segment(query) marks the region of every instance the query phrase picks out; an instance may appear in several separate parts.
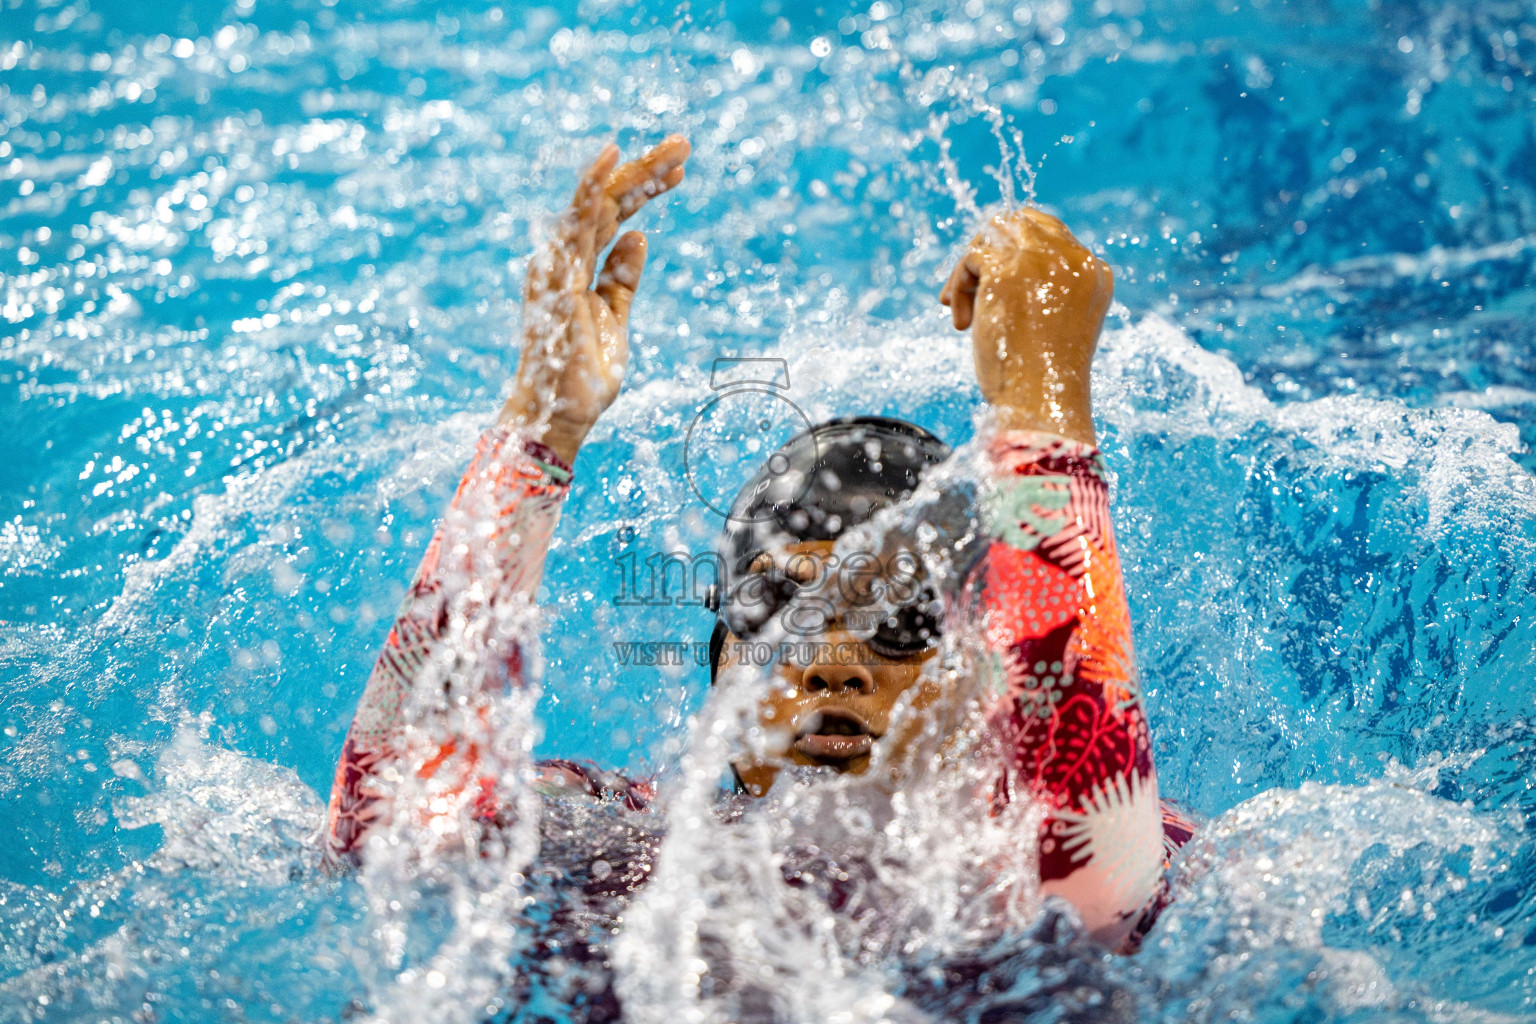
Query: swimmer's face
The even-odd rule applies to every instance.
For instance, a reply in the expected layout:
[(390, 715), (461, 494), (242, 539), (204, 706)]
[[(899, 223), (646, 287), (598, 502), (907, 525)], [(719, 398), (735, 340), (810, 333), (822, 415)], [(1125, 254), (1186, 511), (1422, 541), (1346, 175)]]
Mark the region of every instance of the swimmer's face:
[[(758, 720), (768, 737), (766, 757), (739, 760), (732, 764), (751, 795), (766, 794), (783, 764), (831, 767), (837, 771), (861, 774), (869, 770), (874, 743), (884, 740), (887, 747), (902, 748), (916, 736), (916, 722), (893, 723), (893, 714), (901, 698), (913, 690), (912, 707), (925, 709), (937, 699), (937, 688), (922, 678), (925, 665), (936, 655), (932, 645), (910, 653), (878, 649), (881, 641), (866, 629), (853, 632), (843, 618), (833, 618), (818, 633), (793, 638), (792, 656), (777, 659), (769, 690), (759, 705)], [(806, 585), (825, 578), (834, 546), (829, 540), (793, 544), (771, 555), (760, 555), (748, 572), (778, 571)], [(730, 633), (722, 650), (721, 674), (736, 664), (753, 664), (751, 645)]]

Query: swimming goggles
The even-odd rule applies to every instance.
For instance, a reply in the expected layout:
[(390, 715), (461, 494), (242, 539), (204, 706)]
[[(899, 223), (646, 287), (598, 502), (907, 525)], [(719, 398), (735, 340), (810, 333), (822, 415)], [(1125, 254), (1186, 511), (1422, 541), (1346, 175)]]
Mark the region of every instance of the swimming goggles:
[(875, 653), (888, 658), (908, 658), (936, 646), (941, 636), (942, 603), (929, 587), (921, 587), (913, 599), (897, 604), (872, 598), (852, 602), (822, 581), (805, 582), (791, 577), (776, 567), (748, 573), (734, 581), (722, 599), (719, 589), (711, 586), (705, 602), (739, 639), (755, 638), (777, 619), (785, 639), (810, 638), (823, 634), (836, 622), (844, 632), (868, 645)]

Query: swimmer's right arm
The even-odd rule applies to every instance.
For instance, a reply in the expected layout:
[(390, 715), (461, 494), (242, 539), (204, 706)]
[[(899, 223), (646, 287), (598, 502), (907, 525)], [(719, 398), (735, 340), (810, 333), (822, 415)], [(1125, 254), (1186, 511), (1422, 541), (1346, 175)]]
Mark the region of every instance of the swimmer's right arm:
[[(483, 435), (446, 518), (434, 536), (366, 686), (339, 759), (330, 802), (326, 848), (329, 862), (354, 861), (371, 829), (386, 818), (391, 808), (378, 781), (382, 768), (402, 752), (403, 709), (413, 688), (437, 679), (428, 669), (451, 610), (459, 617), (473, 616), (475, 604), (494, 605), (517, 594), (531, 597), (540, 582), (547, 550), (582, 440), (619, 391), (628, 354), (627, 319), (646, 256), (645, 235), (633, 230), (620, 237), (597, 274), (596, 259), (616, 234), (619, 225), (653, 198), (680, 184), (690, 145), (673, 135), (638, 161), (618, 165), (618, 148), (610, 143), (584, 172), (571, 206), (563, 213), (549, 242), (533, 257), (525, 286), (521, 352), (514, 388), (495, 425)], [(471, 739), (454, 736), (439, 755), (414, 770), (433, 779), (450, 752), (472, 772), (478, 756)], [(521, 653), (514, 643), (499, 653), (505, 671), (488, 672), (484, 687), (517, 684), (521, 675)]]

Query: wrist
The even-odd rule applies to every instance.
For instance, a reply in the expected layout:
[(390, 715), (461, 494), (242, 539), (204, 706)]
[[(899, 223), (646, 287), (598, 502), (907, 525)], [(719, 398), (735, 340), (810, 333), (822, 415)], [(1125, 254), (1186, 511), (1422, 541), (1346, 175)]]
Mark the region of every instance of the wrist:
[(498, 422), (509, 427), (526, 439), (545, 445), (569, 466), (573, 465), (590, 426), (570, 423), (557, 416), (543, 414), (535, 407), (514, 397), (503, 406)]
[(551, 449), (568, 466), (574, 466), (577, 454), (585, 438), (585, 430), (578, 434), (562, 430), (552, 424), (543, 430), (543, 436), (530, 439), (539, 441)]
[(1083, 395), (1063, 401), (1064, 396), (1048, 396), (1041, 394), (1028, 397), (1010, 396), (989, 399), (995, 429), (999, 432), (1019, 430), (1052, 434), (1097, 447), (1097, 439), (1092, 417), (1090, 400), (1085, 388)]

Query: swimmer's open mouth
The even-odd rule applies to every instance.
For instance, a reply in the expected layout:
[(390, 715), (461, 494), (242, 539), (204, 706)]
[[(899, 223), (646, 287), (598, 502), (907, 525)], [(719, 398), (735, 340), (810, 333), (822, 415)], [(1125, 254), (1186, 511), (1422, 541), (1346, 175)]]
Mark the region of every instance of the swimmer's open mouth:
[(794, 749), (807, 756), (823, 761), (842, 761), (869, 754), (876, 738), (867, 722), (858, 714), (847, 709), (827, 708), (810, 712), (799, 724)]

